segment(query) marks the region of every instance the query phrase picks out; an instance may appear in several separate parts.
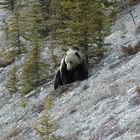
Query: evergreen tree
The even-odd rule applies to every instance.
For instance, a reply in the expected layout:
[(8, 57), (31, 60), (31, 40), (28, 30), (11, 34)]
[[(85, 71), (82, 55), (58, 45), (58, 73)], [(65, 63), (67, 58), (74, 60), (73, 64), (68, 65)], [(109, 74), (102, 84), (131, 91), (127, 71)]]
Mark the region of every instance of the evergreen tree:
[(16, 84), (17, 82), (16, 70), (17, 72), (16, 67), (15, 63), (12, 67), (11, 74), (7, 82), (6, 81), (6, 86), (11, 93), (18, 91), (17, 90)]
[[(28, 54), (28, 55), (24, 64), (22, 73), (21, 78), (22, 84), (23, 84), (21, 89), (20, 92), (25, 93), (27, 93), (34, 89), (34, 88), (38, 86), (42, 80), (42, 78), (47, 78), (43, 75), (45, 77), (42, 77), (42, 70), (40, 62), (40, 54), (42, 47), (41, 47), (42, 35), (40, 33), (40, 29), (43, 28), (39, 26), (42, 26), (42, 13), (39, 11), (41, 10), (40, 5), (39, 3), (34, 3), (34, 4), (31, 10), (29, 11), (28, 15), (30, 15), (29, 23), (31, 23), (27, 25), (30, 25), (26, 31), (28, 31), (30, 35), (30, 40), (32, 44), (32, 47)], [(30, 27), (30, 30), (27, 30), (29, 29)]]
[(38, 0), (41, 10), (43, 20), (44, 26), (43, 24), (43, 29), (41, 31), (42, 35), (47, 36), (49, 31), (49, 29), (47, 25), (47, 21), (50, 17), (50, 10), (51, 12), (50, 8), (51, 0)]
[[(44, 2), (40, 0), (35, 0), (37, 1), (33, 1), (35, 2), (31, 4), (27, 3), (29, 4), (26, 6), (22, 17), (24, 25), (23, 24), (24, 28), (24, 35), (23, 35), (24, 37), (29, 39), (30, 41), (30, 36), (32, 33), (32, 27), (31, 27), (33, 23), (34, 19), (35, 21), (38, 25), (37, 28), (36, 26), (38, 32), (41, 36), (43, 39), (45, 35), (45, 38), (48, 33), (48, 30), (46, 22), (47, 15), (45, 10), (44, 8), (46, 3), (44, 3)], [(35, 17), (36, 15), (36, 19)]]
[(57, 0), (59, 1), (52, 0), (51, 5), (51, 9), (52, 9), (51, 13), (51, 17), (48, 22), (48, 26), (51, 28), (50, 37), (52, 38), (65, 49), (63, 46), (70, 46), (77, 45), (83, 48), (86, 55), (88, 54), (88, 50), (89, 46), (93, 46), (94, 43), (96, 45), (95, 46), (100, 48), (104, 46), (103, 45), (104, 38), (108, 30), (109, 24), (110, 26), (109, 21), (107, 16), (105, 12), (105, 4), (102, 2), (98, 0), (70, 0), (65, 1), (63, 0)]
[(20, 0), (15, 0), (14, 5), (15, 8), (14, 9), (12, 13), (12, 17), (8, 30), (8, 34), (7, 38), (9, 50), (9, 54), (7, 54), (11, 56), (14, 57), (21, 54), (23, 52), (24, 48), (24, 46), (21, 40), (20, 39), (21, 35), (20, 20), (20, 14), (19, 10), (20, 6)]
[(33, 87), (36, 87), (38, 83), (40, 78), (39, 71), (39, 54), (40, 50), (39, 52), (40, 47), (38, 43), (39, 43), (38, 36), (37, 37), (38, 33), (37, 34), (36, 29), (33, 34), (34, 36), (33, 35), (32, 45), (32, 49), (29, 53), (25, 63), (23, 67), (23, 71), (22, 74), (21, 79), (23, 83), (23, 85), (21, 91), (23, 93), (27, 93), (32, 90), (35, 88)]

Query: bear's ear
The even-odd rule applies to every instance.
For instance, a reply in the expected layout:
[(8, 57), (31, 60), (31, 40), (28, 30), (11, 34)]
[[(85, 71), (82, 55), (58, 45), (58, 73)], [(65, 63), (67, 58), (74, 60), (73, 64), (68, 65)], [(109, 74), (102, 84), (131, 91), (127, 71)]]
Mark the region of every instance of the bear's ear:
[(79, 53), (77, 52), (74, 54), (79, 58), (81, 59), (81, 57)]

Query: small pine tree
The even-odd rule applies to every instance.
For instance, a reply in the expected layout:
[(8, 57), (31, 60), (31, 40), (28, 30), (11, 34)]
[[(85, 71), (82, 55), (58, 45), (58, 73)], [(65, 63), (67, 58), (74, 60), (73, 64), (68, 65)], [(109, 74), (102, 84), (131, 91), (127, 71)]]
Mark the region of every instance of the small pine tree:
[(7, 41), (9, 46), (7, 47), (9, 47), (9, 51), (7, 55), (13, 56), (14, 57), (21, 54), (22, 53), (24, 49), (23, 49), (24, 47), (22, 46), (24, 46), (21, 40), (20, 39), (21, 35), (20, 22), (20, 15), (19, 11), (20, 5), (20, 0), (14, 0), (14, 9), (12, 13), (12, 17), (9, 27), (8, 32)]
[(38, 39), (37, 33), (36, 30), (35, 29), (36, 34), (35, 32), (34, 35), (32, 42), (33, 43), (32, 45), (32, 49), (29, 53), (25, 63), (23, 67), (23, 70), (21, 78), (23, 83), (23, 89), (22, 87), (21, 92), (26, 93), (27, 93), (34, 89), (37, 85), (40, 79), (39, 68), (39, 56), (40, 50), (39, 52), (40, 47), (38, 43), (39, 42)]
[(49, 29), (47, 25), (47, 21), (50, 17), (50, 5), (52, 0), (38, 0), (39, 4), (40, 9), (41, 8), (42, 17), (43, 21), (42, 19), (43, 25), (42, 31), (41, 29), (40, 32), (43, 36), (47, 37), (45, 36), (48, 36), (49, 30)]
[[(22, 83), (23, 85), (20, 91), (21, 92), (26, 94), (32, 90), (40, 84), (43, 79), (47, 77), (42, 77), (42, 69), (43, 69), (41, 64), (40, 63), (40, 56), (41, 48), (41, 43), (38, 43), (42, 41), (42, 34), (40, 33), (40, 29), (43, 27), (40, 27), (42, 22), (42, 13), (40, 11), (40, 4), (38, 3), (34, 3), (33, 7), (32, 7), (31, 11), (28, 11), (27, 15), (30, 15), (30, 19), (29, 20), (30, 26), (27, 27), (29, 28), (26, 31), (30, 33), (30, 38), (32, 45), (32, 47), (28, 55), (24, 64), (22, 73), (21, 78)], [(30, 27), (30, 30), (28, 30), (29, 29)]]
[(6, 86), (8, 90), (12, 93), (15, 93), (17, 90), (16, 84), (17, 82), (16, 70), (16, 66), (14, 63), (12, 68), (10, 77), (6, 83)]
[(36, 28), (42, 39), (43, 39), (45, 35), (45, 38), (48, 31), (47, 25), (46, 22), (46, 15), (44, 13), (43, 7), (44, 9), (43, 0), (41, 3), (40, 0), (36, 0), (38, 1), (34, 1), (33, 5), (31, 5), (29, 4), (25, 9), (23, 13), (22, 18), (24, 25), (23, 23), (24, 28), (23, 32), (24, 36), (25, 36), (30, 40), (31, 38), (30, 37), (32, 33), (33, 30), (32, 29), (34, 23), (32, 22), (37, 22), (35, 23), (39, 26), (36, 26)]

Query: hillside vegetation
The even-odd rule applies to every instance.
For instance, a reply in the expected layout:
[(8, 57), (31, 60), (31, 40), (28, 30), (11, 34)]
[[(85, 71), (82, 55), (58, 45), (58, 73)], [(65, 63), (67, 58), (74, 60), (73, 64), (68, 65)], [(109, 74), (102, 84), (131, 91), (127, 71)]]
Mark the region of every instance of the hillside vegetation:
[[(24, 140), (111, 140), (140, 140), (139, 132), (140, 128), (139, 120), (140, 116), (140, 99), (139, 95), (140, 91), (140, 17), (140, 3), (136, 0), (115, 0), (110, 2), (107, 0), (79, 0), (75, 1), (67, 0), (68, 1), (60, 0), (2, 0), (0, 3), (0, 127), (1, 140), (9, 140), (13, 139)], [(54, 75), (64, 54), (70, 47), (77, 44), (88, 59), (89, 67), (89, 78), (81, 82), (77, 81), (72, 84), (60, 87), (55, 92), (53, 89)]]

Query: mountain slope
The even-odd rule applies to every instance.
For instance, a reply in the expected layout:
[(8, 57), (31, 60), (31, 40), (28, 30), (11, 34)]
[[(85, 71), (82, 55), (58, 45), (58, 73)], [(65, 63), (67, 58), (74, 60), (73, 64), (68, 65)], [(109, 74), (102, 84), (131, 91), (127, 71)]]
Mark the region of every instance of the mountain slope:
[[(139, 135), (140, 127), (140, 95), (136, 92), (133, 93), (133, 87), (140, 85), (140, 52), (137, 53), (131, 56), (124, 56), (120, 48), (123, 45), (139, 41), (139, 33), (134, 32), (136, 28), (140, 23), (140, 4), (138, 4), (132, 8), (137, 25), (134, 25), (130, 14), (124, 13), (121, 15), (112, 27), (112, 34), (105, 39), (108, 42), (113, 44), (109, 47), (113, 48), (108, 55), (94, 68), (90, 74), (90, 76), (87, 80), (80, 82), (76, 82), (71, 85), (65, 86), (54, 92), (53, 91), (52, 81), (44, 84), (25, 96), (26, 109), (21, 106), (22, 101), (19, 93), (10, 95), (5, 86), (5, 79), (9, 72), (10, 65), (4, 68), (0, 68), (0, 133), (1, 137), (0, 140), (9, 140), (13, 139), (28, 140), (39, 140), (39, 135), (33, 128), (38, 119), (45, 113), (44, 106), (44, 99), (50, 94), (57, 97), (54, 98), (52, 107), (48, 112), (50, 115), (51, 121), (55, 123), (56, 127), (53, 133), (57, 136), (61, 136), (68, 140), (136, 140), (140, 140), (140, 133)], [(0, 23), (3, 27), (2, 18), (9, 18), (7, 12), (1, 10), (1, 21)], [(122, 24), (125, 25), (125, 31), (121, 30)], [(3, 38), (4, 34), (1, 27), (0, 32)], [(4, 43), (4, 39), (0, 39), (2, 45)]]

